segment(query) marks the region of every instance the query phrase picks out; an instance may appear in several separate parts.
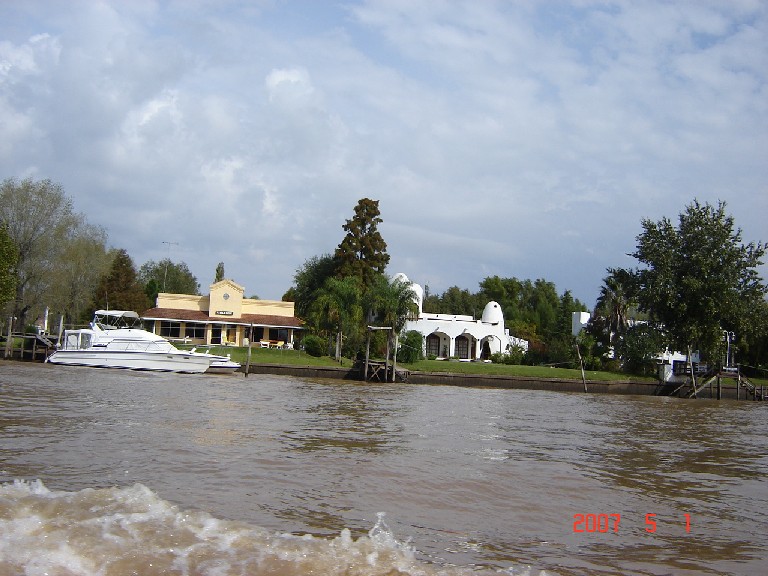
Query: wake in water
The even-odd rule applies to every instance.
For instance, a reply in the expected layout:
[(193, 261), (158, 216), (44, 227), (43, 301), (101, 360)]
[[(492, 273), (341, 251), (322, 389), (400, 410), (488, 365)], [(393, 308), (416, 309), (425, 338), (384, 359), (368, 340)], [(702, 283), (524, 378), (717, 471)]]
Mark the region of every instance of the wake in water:
[(418, 561), (412, 547), (398, 541), (384, 523), (382, 514), (367, 535), (355, 540), (346, 528), (334, 539), (276, 533), (244, 523), (216, 519), (203, 512), (183, 510), (160, 498), (141, 483), (127, 488), (85, 489), (78, 492), (51, 491), (40, 480), (0, 485), (0, 574), (83, 576), (163, 575), (167, 574), (217, 576), (239, 575), (302, 576), (310, 574), (356, 576), (400, 575), (423, 576), (481, 574), (469, 568), (441, 568)]

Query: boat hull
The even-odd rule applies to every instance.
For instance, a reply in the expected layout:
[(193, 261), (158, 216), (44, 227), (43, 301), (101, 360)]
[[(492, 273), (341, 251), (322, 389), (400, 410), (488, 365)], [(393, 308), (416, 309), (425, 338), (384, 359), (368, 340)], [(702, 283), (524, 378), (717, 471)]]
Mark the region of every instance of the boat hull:
[(211, 362), (210, 366), (207, 371), (207, 373), (213, 373), (222, 374), (233, 373), (237, 371), (241, 368), (241, 364), (231, 361), (215, 361), (215, 360)]
[(118, 351), (100, 350), (96, 351), (84, 350), (69, 350), (63, 349), (55, 352), (47, 358), (47, 362), (54, 364), (137, 370), (143, 370), (188, 373), (203, 373), (209, 369), (211, 361), (204, 356), (184, 353), (155, 352)]

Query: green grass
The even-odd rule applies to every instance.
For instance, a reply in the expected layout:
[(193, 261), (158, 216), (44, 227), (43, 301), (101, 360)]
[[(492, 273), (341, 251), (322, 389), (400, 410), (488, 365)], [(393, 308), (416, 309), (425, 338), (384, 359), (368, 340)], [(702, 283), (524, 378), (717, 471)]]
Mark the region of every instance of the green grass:
[[(423, 360), (410, 364), (398, 364), (402, 368), (412, 371), (437, 372), (468, 374), (515, 376), (538, 378), (546, 378), (581, 379), (581, 370), (541, 366), (506, 365), (477, 362), (442, 361), (436, 360)], [(329, 357), (313, 357), (302, 351), (251, 348), (251, 364), (279, 364), (305, 366), (320, 366), (351, 367), (354, 362), (344, 357), (341, 364)], [(243, 347), (233, 347), (213, 346), (210, 351), (215, 354), (230, 354), (232, 359), (245, 365), (247, 349)], [(585, 375), (588, 380), (614, 381), (629, 379), (626, 374), (592, 371), (585, 371)], [(653, 382), (654, 378), (631, 377), (635, 379), (646, 379)], [(199, 351), (204, 350), (198, 346)]]
[[(423, 360), (410, 364), (397, 364), (401, 368), (412, 371), (511, 376), (534, 378), (553, 378), (581, 380), (581, 370), (543, 366), (510, 365), (475, 362), (466, 362), (435, 360)], [(349, 358), (343, 358), (341, 364), (328, 356), (312, 357), (303, 351), (251, 348), (251, 364), (278, 364), (300, 366), (324, 366), (349, 368), (354, 364)], [(588, 380), (605, 381), (625, 381), (631, 379), (637, 381), (655, 381), (656, 377), (650, 376), (644, 377), (619, 373), (599, 371), (585, 371), (585, 376)], [(213, 354), (230, 355), (233, 360), (245, 365), (247, 353), (246, 347), (233, 347), (216, 346), (209, 348)], [(768, 385), (768, 379), (749, 379), (756, 386)], [(204, 347), (197, 347), (199, 351), (204, 351)], [(188, 349), (192, 346), (178, 346)]]
[[(581, 380), (582, 376), (580, 369), (572, 369), (542, 366), (511, 365), (476, 362), (464, 362), (429, 360), (423, 360), (415, 363), (403, 366), (407, 369), (417, 371), (458, 373), (530, 377), (531, 378), (553, 378)], [(585, 377), (589, 380), (609, 381), (626, 380), (630, 377), (626, 374), (596, 371), (585, 371)], [(656, 378), (650, 377), (645, 378), (632, 376), (632, 379), (647, 380), (652, 381)]]

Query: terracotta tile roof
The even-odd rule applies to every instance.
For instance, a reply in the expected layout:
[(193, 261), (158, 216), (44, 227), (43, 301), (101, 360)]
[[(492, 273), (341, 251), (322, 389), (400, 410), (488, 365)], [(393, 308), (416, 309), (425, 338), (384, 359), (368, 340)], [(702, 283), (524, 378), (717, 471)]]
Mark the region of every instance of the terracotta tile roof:
[(302, 328), (302, 321), (295, 317), (274, 315), (252, 314), (243, 314), (240, 318), (221, 316), (213, 317), (209, 317), (206, 312), (190, 310), (159, 308), (152, 308), (141, 313), (141, 317), (147, 319), (163, 319), (180, 321), (199, 322), (209, 322), (246, 325), (269, 326), (269, 327)]

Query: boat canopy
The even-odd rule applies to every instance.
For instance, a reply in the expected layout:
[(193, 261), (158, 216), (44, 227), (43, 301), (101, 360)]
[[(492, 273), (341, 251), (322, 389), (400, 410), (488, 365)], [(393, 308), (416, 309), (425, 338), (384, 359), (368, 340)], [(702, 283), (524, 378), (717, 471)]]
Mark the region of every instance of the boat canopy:
[(140, 323), (140, 317), (135, 311), (111, 310), (98, 310), (94, 312), (94, 318), (92, 325), (99, 328), (104, 329), (132, 328), (136, 326)]
[(138, 319), (139, 315), (134, 311), (108, 310), (98, 310), (93, 314), (96, 316), (104, 317), (125, 318)]

